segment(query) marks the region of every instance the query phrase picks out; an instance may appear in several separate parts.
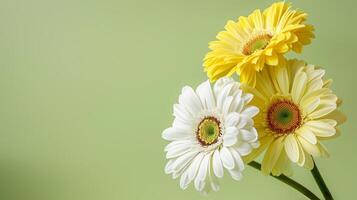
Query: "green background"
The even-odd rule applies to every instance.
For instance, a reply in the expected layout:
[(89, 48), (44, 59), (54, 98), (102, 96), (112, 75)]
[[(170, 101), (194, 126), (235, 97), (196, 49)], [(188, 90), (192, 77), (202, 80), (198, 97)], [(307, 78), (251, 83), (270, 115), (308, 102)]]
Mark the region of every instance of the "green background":
[[(195, 87), (206, 78), (201, 66), (203, 56), (208, 51), (207, 45), (223, 27), (227, 20), (248, 14), (255, 9), (268, 7), (273, 1), (243, 0), (214, 0), (175, 1), (153, 0), (149, 1), (115, 0), (108, 1), (50, 0), (0, 0), (0, 183), (0, 200), (110, 200), (153, 199), (157, 200), (226, 199), (305, 199), (302, 195), (270, 177), (266, 177), (249, 167), (245, 171), (245, 178), (237, 183), (227, 176), (221, 181), (221, 190), (206, 197), (198, 193), (191, 187), (183, 192), (179, 187), (179, 182), (164, 174), (165, 159), (163, 149), (167, 143), (161, 137), (161, 131), (172, 123), (172, 105), (176, 102), (182, 86), (187, 84)], [(357, 16), (355, 1), (293, 1), (293, 6), (309, 13), (309, 22), (315, 25), (317, 38), (300, 55), (290, 54), (327, 69), (327, 77), (334, 79), (333, 89), (344, 101), (343, 110), (350, 120), (342, 126), (342, 136), (335, 140), (325, 142), (331, 154), (330, 159), (317, 159), (317, 163), (336, 199), (354, 199), (357, 162), (356, 106), (356, 64), (357, 29), (355, 23)], [(296, 168), (294, 177), (320, 195), (310, 173), (300, 168)]]

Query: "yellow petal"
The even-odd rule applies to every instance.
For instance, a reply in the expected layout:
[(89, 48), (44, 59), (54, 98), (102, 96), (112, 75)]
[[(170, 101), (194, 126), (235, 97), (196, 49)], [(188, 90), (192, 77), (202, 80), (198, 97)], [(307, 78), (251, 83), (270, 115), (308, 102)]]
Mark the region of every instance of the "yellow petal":
[(312, 158), (311, 155), (307, 154), (304, 150), (305, 156), (305, 163), (304, 167), (308, 170), (312, 170), (314, 166), (314, 163)]
[(303, 93), (306, 87), (307, 80), (307, 76), (305, 72), (299, 71), (295, 76), (293, 83), (291, 92), (293, 100), (295, 103), (299, 103)]
[(321, 155), (321, 153), (319, 149), (316, 145), (310, 143), (306, 140), (300, 136), (297, 136), (300, 143), (304, 150), (308, 153), (313, 156), (316, 156), (317, 157)]
[(273, 55), (271, 56), (267, 56), (266, 59), (265, 58), (267, 64), (273, 66), (275, 66), (279, 64), (279, 59), (277, 55), (273, 53)]
[(320, 104), (313, 112), (309, 114), (309, 117), (313, 119), (317, 119), (327, 115), (336, 109), (336, 104), (329, 105), (327, 104)]
[(276, 86), (281, 93), (284, 94), (288, 94), (289, 92), (289, 85), (290, 87), (288, 72), (286, 67), (284, 67), (276, 66), (275, 68), (274, 66), (276, 77)]
[(279, 137), (281, 138), (278, 138), (271, 143), (265, 154), (264, 158), (262, 162), (262, 172), (267, 175), (268, 174), (270, 173), (273, 167), (276, 163), (278, 159), (283, 148), (282, 139), (283, 141), (284, 137)]
[(297, 134), (312, 144), (316, 144), (317, 142), (317, 140), (315, 134), (309, 129), (303, 126), (304, 127), (302, 127), (296, 131)]
[(306, 128), (310, 129), (316, 136), (321, 137), (330, 137), (336, 134), (336, 129), (330, 124), (325, 121), (321, 120), (315, 120), (313, 121), (309, 121), (306, 123), (305, 124)]
[(285, 168), (288, 168), (290, 162), (286, 155), (285, 151), (282, 151), (280, 154), (279, 158), (275, 165), (274, 165), (271, 173), (275, 176), (278, 176), (287, 171), (289, 171)]
[(329, 154), (326, 148), (323, 144), (319, 142), (317, 145), (317, 146), (319, 149), (321, 153), (321, 156), (324, 157), (329, 157)]
[(284, 145), (285, 151), (287, 154), (287, 155), (291, 161), (296, 163), (298, 161), (299, 157), (299, 150), (297, 142), (295, 136), (293, 134), (289, 134), (285, 139), (284, 141)]
[(305, 153), (300, 143), (300, 142), (297, 141), (299, 150), (299, 158), (297, 164), (300, 166), (304, 166), (305, 164), (305, 159), (306, 161), (305, 154)]
[(258, 149), (254, 149), (251, 153), (244, 157), (243, 158), (244, 162), (247, 163), (251, 162), (252, 161), (257, 157), (270, 145), (274, 138), (274, 137), (270, 136), (267, 136), (260, 138), (260, 147), (259, 145)]
[(339, 125), (343, 123), (347, 120), (347, 118), (342, 112), (338, 110), (334, 110), (333, 112), (329, 113), (329, 114), (324, 116), (324, 118), (331, 119), (335, 120), (337, 123)]

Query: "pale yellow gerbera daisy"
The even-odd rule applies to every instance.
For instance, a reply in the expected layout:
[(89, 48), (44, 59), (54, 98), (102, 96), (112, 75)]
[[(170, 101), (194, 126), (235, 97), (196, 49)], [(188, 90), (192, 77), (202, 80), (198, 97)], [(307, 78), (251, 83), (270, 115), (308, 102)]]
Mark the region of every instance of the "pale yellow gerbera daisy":
[(312, 157), (328, 156), (328, 152), (321, 142), (322, 140), (331, 138), (337, 135), (338, 131), (337, 126), (346, 120), (344, 116), (337, 108), (338, 104), (338, 99), (329, 88), (332, 82), (331, 80), (322, 80), (325, 73), (324, 69), (319, 69), (302, 61), (294, 60), (288, 60), (285, 66), (268, 66), (257, 75), (257, 81), (255, 89), (247, 85), (243, 89), (255, 95), (252, 104), (258, 107), (261, 111), (254, 119), (255, 126), (258, 131), (261, 146), (254, 152), (245, 158), (248, 163), (265, 150), (265, 154), (262, 163), (262, 169), (263, 173), (268, 174), (279, 175), (283, 173), (287, 175), (291, 175), (291, 167), (290, 163), (292, 162), (311, 170), (314, 165)]
[(236, 72), (240, 75), (241, 82), (246, 83), (254, 87), (256, 80), (256, 73), (262, 70), (266, 64), (273, 66), (282, 65), (285, 60), (283, 55), (291, 50), (301, 53), (303, 45), (309, 44), (314, 36), (313, 31), (313, 26), (304, 23), (307, 17), (306, 13), (290, 9), (290, 5), (284, 2), (280, 2), (273, 4), (268, 8), (262, 12), (258, 9), (247, 17), (239, 17), (238, 22), (228, 21), (225, 27), (226, 30), (221, 32), (217, 35), (217, 41), (210, 42), (209, 47), (212, 51), (205, 56), (204, 63), (205, 70), (209, 78), (214, 81), (223, 76), (229, 76)]

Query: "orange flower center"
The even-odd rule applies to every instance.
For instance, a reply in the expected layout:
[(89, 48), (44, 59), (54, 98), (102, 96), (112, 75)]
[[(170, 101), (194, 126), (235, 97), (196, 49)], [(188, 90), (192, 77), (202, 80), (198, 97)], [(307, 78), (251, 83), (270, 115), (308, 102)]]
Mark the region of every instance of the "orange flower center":
[(301, 125), (302, 121), (301, 112), (297, 105), (292, 102), (289, 100), (281, 100), (274, 102), (269, 108), (267, 114), (267, 123), (270, 130), (278, 134), (287, 134), (291, 133)]
[(246, 43), (243, 47), (242, 53), (245, 55), (250, 55), (253, 53), (258, 50), (264, 49), (269, 43), (272, 36), (268, 34), (262, 34), (253, 38)]

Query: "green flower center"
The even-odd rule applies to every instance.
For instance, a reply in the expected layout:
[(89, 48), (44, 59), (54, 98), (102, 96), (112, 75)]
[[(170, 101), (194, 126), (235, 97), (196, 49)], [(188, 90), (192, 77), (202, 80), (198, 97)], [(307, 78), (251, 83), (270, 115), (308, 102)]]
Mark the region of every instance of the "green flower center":
[(302, 121), (301, 113), (299, 107), (295, 104), (289, 100), (280, 100), (271, 104), (271, 105), (268, 110), (267, 115), (267, 122), (269, 129), (278, 134), (288, 134), (292, 132), (301, 125)]
[(243, 48), (243, 52), (241, 52), (245, 55), (250, 55), (256, 51), (259, 50), (263, 49), (269, 44), (270, 40), (273, 37), (268, 34), (262, 34), (264, 35), (259, 35), (256, 37), (252, 39), (245, 44)]
[(213, 144), (217, 142), (219, 137), (221, 134), (220, 126), (220, 122), (214, 117), (204, 117), (206, 118), (202, 119), (198, 126), (196, 133), (197, 140), (202, 144), (200, 145), (207, 146)]

